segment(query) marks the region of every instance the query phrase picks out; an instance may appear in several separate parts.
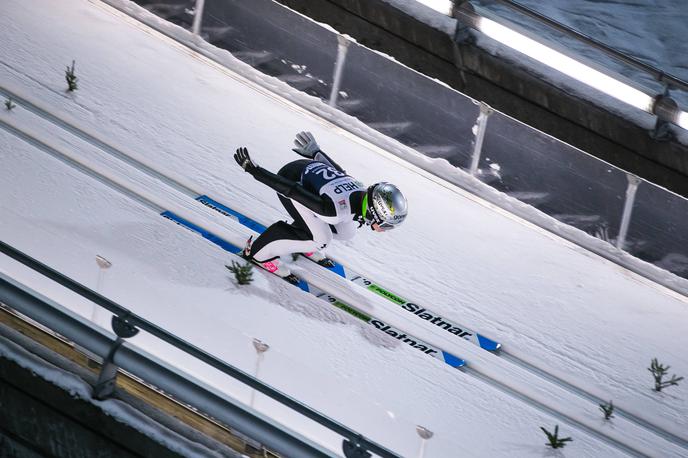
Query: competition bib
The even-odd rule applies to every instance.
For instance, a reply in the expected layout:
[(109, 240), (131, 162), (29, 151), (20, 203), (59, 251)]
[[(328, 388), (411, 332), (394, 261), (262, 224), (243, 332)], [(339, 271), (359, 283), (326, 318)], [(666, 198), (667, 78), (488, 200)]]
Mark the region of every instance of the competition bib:
[(335, 204), (337, 212), (337, 221), (343, 221), (350, 218), (352, 214), (349, 203), (349, 197), (352, 192), (365, 190), (363, 184), (342, 172), (322, 162), (315, 161), (307, 165), (302, 175), (302, 183), (305, 188), (320, 195), (327, 195)]

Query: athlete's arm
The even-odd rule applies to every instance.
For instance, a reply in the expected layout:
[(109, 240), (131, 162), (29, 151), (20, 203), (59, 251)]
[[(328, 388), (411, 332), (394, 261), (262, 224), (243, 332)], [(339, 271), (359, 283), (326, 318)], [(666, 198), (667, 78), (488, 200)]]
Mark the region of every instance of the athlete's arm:
[(325, 163), (331, 166), (337, 170), (345, 174), (346, 174), (346, 171), (333, 160), (325, 153), (321, 150), (318, 150), (314, 156), (314, 160)]
[(234, 155), (235, 160), (245, 171), (253, 176), (257, 180), (265, 184), (286, 197), (293, 200), (297, 201), (317, 214), (328, 217), (336, 216), (336, 209), (334, 203), (329, 197), (317, 195), (308, 191), (300, 184), (268, 171), (254, 163), (245, 147), (239, 147)]
[(323, 162), (341, 172), (346, 173), (344, 169), (342, 168), (326, 154), (321, 150), (312, 133), (305, 131), (297, 134), (294, 143), (295, 146), (292, 150), (301, 156), (321, 162)]
[(257, 165), (251, 174), (255, 179), (268, 186), (284, 196), (300, 203), (317, 214), (328, 217), (336, 216), (336, 209), (333, 201), (328, 197), (315, 194), (307, 190), (300, 184), (273, 173)]

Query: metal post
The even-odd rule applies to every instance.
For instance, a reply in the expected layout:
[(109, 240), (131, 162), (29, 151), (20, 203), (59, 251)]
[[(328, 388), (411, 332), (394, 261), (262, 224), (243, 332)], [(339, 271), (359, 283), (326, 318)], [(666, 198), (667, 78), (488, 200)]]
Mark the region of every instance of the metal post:
[(192, 25), (192, 33), (195, 35), (199, 35), (202, 19), (204, 7), (205, 0), (196, 0), (194, 11), (194, 17)]
[[(264, 353), (270, 348), (269, 345), (254, 337), (253, 341), (253, 345), (257, 353), (255, 369), (254, 376), (257, 379), (259, 379), (260, 364), (262, 360)], [(249, 405), (254, 408), (255, 398), (255, 394), (256, 390), (252, 388), (251, 393), (250, 401)]]
[[(103, 284), (106, 270), (110, 268), (113, 265), (110, 261), (99, 255), (96, 255), (96, 262), (99, 268), (98, 276), (95, 290), (98, 294), (102, 294)], [(97, 319), (101, 308), (99, 305), (94, 303), (93, 308), (91, 319), (94, 323), (97, 323)]]
[(641, 183), (641, 179), (635, 175), (627, 174), (628, 185), (626, 192), (626, 196), (619, 233), (616, 243), (616, 247), (623, 250), (624, 249), (625, 241), (629, 226), (638, 185)]
[(367, 451), (365, 447), (361, 445), (362, 440), (359, 440), (359, 437), (355, 437), (350, 440), (344, 439), (342, 444), (342, 448), (344, 453), (345, 458), (369, 458), (373, 455)]
[(664, 93), (655, 96), (651, 111), (656, 117), (654, 129), (650, 133), (651, 138), (660, 141), (670, 141), (675, 139), (675, 135), (671, 130), (671, 124), (676, 122), (680, 110), (676, 101), (670, 97), (670, 92), (672, 88), (670, 85), (665, 85)]
[(112, 321), (112, 327), (117, 336), (118, 336), (103, 362), (99, 376), (93, 390), (93, 397), (98, 400), (103, 400), (109, 398), (114, 392), (116, 385), (116, 379), (118, 371), (118, 367), (114, 362), (114, 357), (116, 352), (124, 342), (124, 338), (129, 338), (134, 336), (140, 331), (126, 320), (126, 316), (121, 318), (117, 316), (113, 316)]
[(480, 158), (482, 151), (482, 147), (486, 130), (487, 122), (489, 117), (494, 111), (491, 107), (483, 102), (480, 102), (480, 113), (477, 119), (476, 127), (477, 127), (476, 137), (472, 157), (471, 165), (469, 171), (471, 175), (475, 176), (477, 171)]
[(419, 451), (418, 458), (424, 458), (425, 447), (427, 440), (433, 437), (434, 433), (423, 426), (417, 425), (416, 430), (421, 439), (421, 443)]
[(338, 35), (338, 48), (333, 79), (333, 84), (328, 104), (334, 107), (336, 104), (341, 83), (343, 70), (350, 41), (344, 35)]

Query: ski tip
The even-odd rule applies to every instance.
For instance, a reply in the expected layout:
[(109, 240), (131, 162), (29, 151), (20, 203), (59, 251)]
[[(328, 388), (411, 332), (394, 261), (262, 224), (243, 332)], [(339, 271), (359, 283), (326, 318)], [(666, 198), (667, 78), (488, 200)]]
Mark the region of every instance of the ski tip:
[(479, 334), (476, 335), (478, 340), (480, 347), (486, 350), (494, 352), (498, 352), (502, 347), (501, 343), (499, 343), (493, 340)]
[(449, 365), (456, 368), (464, 367), (466, 365), (466, 361), (447, 352), (443, 351), (442, 350), (442, 354), (445, 362)]

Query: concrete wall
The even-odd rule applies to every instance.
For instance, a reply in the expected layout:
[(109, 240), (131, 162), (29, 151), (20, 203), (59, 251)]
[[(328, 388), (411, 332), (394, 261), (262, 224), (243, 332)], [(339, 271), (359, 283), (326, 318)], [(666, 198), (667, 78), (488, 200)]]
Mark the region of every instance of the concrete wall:
[(0, 357), (0, 458), (30, 458), (47, 456), (65, 458), (85, 458), (180, 457), (177, 453), (171, 452), (137, 431), (107, 415), (93, 404), (74, 398), (67, 392), (4, 357)]
[(484, 101), (498, 110), (615, 165), (688, 197), (688, 147), (673, 141), (659, 141), (652, 139), (648, 132), (619, 116), (581, 100), (509, 63), (497, 58), (468, 42), (455, 43), (452, 36), (417, 20), (382, 0), (276, 0), (281, 3), (353, 37), (360, 43), (390, 55), (407, 65), (431, 77), (439, 79), (473, 98)]

